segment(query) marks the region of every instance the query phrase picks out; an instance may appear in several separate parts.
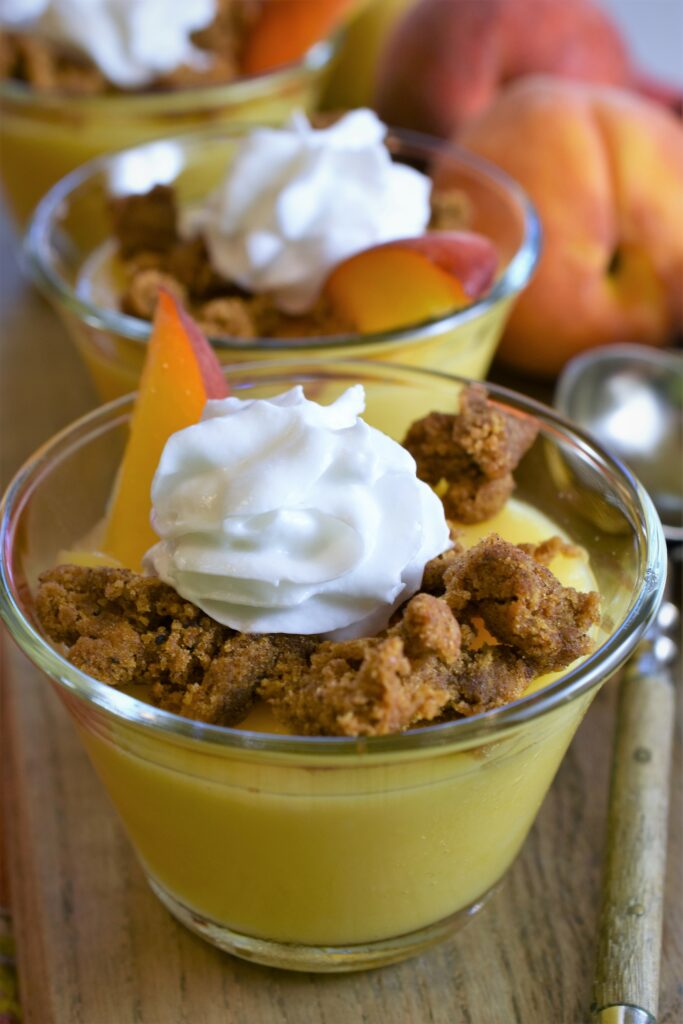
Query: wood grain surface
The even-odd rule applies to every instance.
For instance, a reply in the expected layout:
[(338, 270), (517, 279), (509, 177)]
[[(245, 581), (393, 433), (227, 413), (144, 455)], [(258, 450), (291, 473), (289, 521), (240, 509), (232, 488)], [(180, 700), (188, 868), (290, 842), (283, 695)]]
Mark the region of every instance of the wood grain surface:
[(642, 641), (637, 653), (626, 666), (620, 686), (615, 728), (614, 755), (608, 813), (608, 841), (604, 860), (603, 903), (599, 931), (594, 1000), (597, 1009), (622, 1003), (639, 1007), (656, 1017), (658, 1006), (660, 958), (660, 945), (664, 908), (661, 882), (666, 854), (665, 841), (669, 807), (669, 789), (676, 694), (669, 671), (656, 668), (649, 648)]
[[(115, 815), (54, 692), (11, 643), (4, 644), (8, 667), (2, 727), (2, 784), (12, 906), (18, 947), (25, 1024), (494, 1024), (588, 1024), (614, 713), (615, 685), (606, 685), (580, 728), (520, 857), (488, 907), (462, 932), (427, 955), (404, 964), (359, 975), (336, 977), (291, 974), (254, 966), (219, 953), (177, 925), (150, 893)], [(58, 320), (22, 281), (6, 227), (0, 235), (2, 322), (2, 400), (0, 408), (4, 481), (34, 447), (96, 401)], [(683, 851), (681, 725), (679, 713), (667, 874), (660, 1007), (660, 1024), (683, 1022)]]

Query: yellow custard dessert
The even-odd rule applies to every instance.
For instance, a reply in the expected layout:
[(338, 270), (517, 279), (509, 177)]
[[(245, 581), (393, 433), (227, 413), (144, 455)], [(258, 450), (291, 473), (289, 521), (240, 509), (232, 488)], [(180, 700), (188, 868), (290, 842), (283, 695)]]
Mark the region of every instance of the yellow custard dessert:
[(0, 70), (0, 145), (3, 154), (1, 180), (8, 206), (22, 224), (51, 186), (84, 162), (113, 150), (167, 136), (171, 122), (177, 131), (222, 124), (282, 121), (295, 108), (313, 109), (336, 45), (327, 39), (338, 25), (340, 13), (321, 0), (293, 38), (272, 24), (280, 5), (256, 2), (235, 3), (230, 0), (196, 0), (191, 4), (160, 5), (141, 0), (130, 6), (117, 0), (94, 5), (86, 0), (39, 0), (35, 3), (10, 5), (0, 11), (0, 34), (4, 58)]
[[(436, 190), (431, 175), (392, 157), (385, 127), (372, 111), (359, 108), (321, 127), (299, 111), (281, 128), (260, 127), (225, 146), (217, 181), (188, 204), (181, 188), (159, 184), (147, 188), (140, 161), (123, 153), (110, 174), (109, 238), (86, 258), (76, 283), (78, 298), (92, 307), (134, 318), (138, 332), (153, 319), (158, 288), (163, 286), (183, 302), (224, 359), (269, 358), (274, 347), (292, 355), (303, 346), (315, 356), (342, 345), (346, 355), (452, 369), (476, 379), (485, 376), (507, 309), (505, 301), (486, 311), (470, 338), (470, 324), (464, 324), (457, 342), (447, 319), (487, 297), (501, 271), (501, 254), (491, 238), (467, 228), (474, 213), (463, 188)], [(135, 385), (145, 347), (117, 345), (117, 369), (129, 375), (124, 390)], [(82, 349), (104, 397), (114, 396), (104, 386), (106, 371), (87, 346)], [(170, 142), (166, 154), (159, 148), (155, 158), (172, 168), (179, 154)], [(425, 323), (435, 324), (418, 346), (415, 342)], [(138, 366), (130, 367), (128, 356), (136, 353)]]
[[(497, 408), (540, 423), (540, 435), (519, 468), (516, 493), (489, 522), (461, 528), (456, 564), (467, 563), (493, 529), (510, 543), (531, 544), (557, 535), (586, 550), (559, 545), (550, 569), (564, 585), (601, 594), (601, 623), (591, 631), (596, 653), (564, 669), (561, 680), (539, 675), (511, 702), (483, 712), (386, 734), (300, 734), (274, 704), (257, 703), (233, 728), (166, 712), (148, 685), (107, 686), (80, 669), (36, 629), (36, 598), (40, 577), (58, 574), (59, 552), (75, 562), (74, 547), (111, 508), (112, 486), (125, 446), (132, 401), (112, 403), (65, 431), (25, 467), (6, 500), (1, 525), (0, 595), (3, 614), (19, 643), (46, 673), (73, 719), (155, 892), (182, 923), (222, 949), (261, 963), (302, 970), (344, 971), (389, 963), (419, 952), (460, 926), (500, 880), (521, 847), (573, 733), (602, 682), (627, 657), (653, 615), (661, 592), (665, 558), (663, 540), (647, 498), (621, 469), (541, 408), (491, 387)], [(234, 367), (229, 377), (234, 394), (267, 399), (302, 383), (309, 397), (329, 403), (358, 381), (367, 388), (367, 422), (400, 439), (416, 418), (432, 410), (456, 411), (462, 383), (438, 374), (368, 363), (302, 363)], [(154, 427), (156, 413), (142, 426), (145, 438)], [(109, 563), (98, 555), (93, 573)]]
[[(236, 932), (277, 942), (329, 946), (368, 943), (421, 929), (472, 905), (497, 883), (520, 848), (589, 700), (576, 701), (487, 744), (435, 754), (397, 753), (367, 757), (361, 749), (347, 751), (343, 758), (318, 755), (305, 760), (256, 750), (201, 752), (121, 723), (106, 730), (81, 728), (81, 736), (146, 868), (158, 885), (190, 912)], [(464, 531), (467, 545), (493, 529), (512, 542), (537, 542), (559, 533), (556, 524), (530, 506), (513, 499), (493, 521)], [(582, 590), (595, 589), (595, 580), (585, 557), (558, 557), (551, 567), (563, 584)], [(241, 727), (270, 731), (274, 722), (261, 707)], [(535, 679), (533, 690), (547, 685), (553, 677)]]
[[(584, 550), (571, 545), (553, 518), (514, 496), (514, 472), (538, 439), (539, 421), (491, 402), (483, 385), (469, 384), (451, 394), (452, 412), (432, 411), (429, 388), (405, 405), (381, 382), (367, 390), (358, 382), (323, 381), (247, 398), (231, 394), (208, 343), (170, 292), (161, 293), (149, 355), (103, 529), (91, 534), (83, 556), (40, 575), (35, 612), (49, 638), (64, 646), (70, 663), (142, 705), (183, 716), (188, 740), (121, 721), (90, 721), (88, 708), (73, 707), (85, 743), (159, 895), (185, 920), (255, 941), (318, 948), (361, 947), (436, 928), (489, 893), (519, 849), (587, 701), (581, 700), (494, 737), (422, 751), (419, 740), (437, 723), (504, 712), (507, 705), (549, 685), (593, 647), (599, 619), (597, 585)], [(208, 728), (223, 730), (226, 744), (209, 751), (191, 742)], [(123, 567), (107, 569), (106, 556)]]
[[(109, 212), (113, 197), (146, 193), (156, 187), (172, 188), (182, 212), (197, 209), (218, 188), (250, 128), (196, 132), (116, 153), (50, 192), (27, 232), (28, 264), (34, 277), (61, 314), (103, 401), (131, 392), (138, 384), (148, 345), (149, 327), (145, 320), (119, 308), (126, 283), (112, 263), (112, 226)], [(421, 308), (428, 289), (417, 282), (417, 298), (412, 325), (387, 329), (346, 329), (336, 336), (291, 330), (282, 336), (248, 337), (204, 325), (222, 364), (286, 357), (358, 358), (435, 369), (483, 380), (516, 297), (530, 278), (538, 258), (540, 235), (537, 219), (525, 196), (493, 167), (485, 167), (453, 147), (434, 141), (417, 143), (392, 131), (385, 142), (395, 163), (417, 167), (434, 178), (438, 192), (462, 196), (462, 224), (451, 229), (479, 235), (491, 242), (499, 259), (493, 287), (481, 297), (442, 316)], [(361, 281), (376, 280), (375, 272), (358, 274)], [(394, 236), (418, 233), (407, 229)], [(411, 291), (401, 283), (401, 294)]]

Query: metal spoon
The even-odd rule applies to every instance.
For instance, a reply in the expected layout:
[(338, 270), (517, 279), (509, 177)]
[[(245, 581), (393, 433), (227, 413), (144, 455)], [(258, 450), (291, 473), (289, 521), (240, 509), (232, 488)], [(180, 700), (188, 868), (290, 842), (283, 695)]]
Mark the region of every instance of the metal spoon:
[(557, 408), (596, 437), (636, 473), (650, 493), (662, 521), (669, 546), (669, 570), (667, 586), (671, 600), (664, 601), (657, 619), (626, 667), (620, 689), (611, 780), (602, 905), (594, 983), (593, 1013), (600, 1024), (656, 1024), (658, 999), (668, 811), (675, 700), (674, 667), (677, 657), (678, 610), (673, 601), (681, 602), (680, 575), (683, 532), (683, 355), (634, 345), (597, 348), (571, 361), (559, 379), (555, 399)]

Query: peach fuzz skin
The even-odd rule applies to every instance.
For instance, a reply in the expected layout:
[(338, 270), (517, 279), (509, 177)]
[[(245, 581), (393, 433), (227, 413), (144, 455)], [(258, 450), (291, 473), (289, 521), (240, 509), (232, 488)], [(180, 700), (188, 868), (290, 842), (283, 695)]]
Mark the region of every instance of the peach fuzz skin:
[(536, 77), (514, 84), (483, 116), (460, 132), (459, 140), (466, 148), (494, 162), (519, 181), (537, 207), (543, 227), (545, 243), (536, 275), (514, 309), (499, 351), (502, 360), (519, 369), (539, 375), (554, 375), (571, 356), (591, 346), (625, 341), (664, 346), (682, 320), (683, 242), (683, 126), (674, 116), (656, 104), (621, 90), (575, 84), (552, 78)]
[(633, 78), (628, 52), (618, 28), (605, 10), (590, 0), (419, 0), (392, 31), (378, 65), (376, 96), (377, 110), (388, 123), (448, 137), (471, 118), (480, 114), (493, 102), (502, 87), (522, 75), (545, 73), (627, 87)]

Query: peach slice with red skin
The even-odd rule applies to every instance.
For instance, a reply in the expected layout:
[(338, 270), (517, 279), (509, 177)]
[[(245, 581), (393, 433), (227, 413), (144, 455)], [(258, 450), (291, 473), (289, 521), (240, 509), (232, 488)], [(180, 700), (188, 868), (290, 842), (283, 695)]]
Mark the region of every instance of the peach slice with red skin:
[(228, 390), (224, 376), (214, 351), (199, 329), (169, 292), (160, 289), (157, 308), (137, 397), (131, 419), (129, 436), (109, 508), (102, 547), (104, 554), (126, 567), (139, 572), (144, 554), (158, 539), (151, 526), (151, 484), (163, 449), (170, 435), (198, 421), (207, 400), (226, 397)]
[(486, 237), (470, 232), (452, 232), (440, 231), (413, 238), (400, 239), (369, 248), (345, 260), (334, 269), (326, 281), (324, 293), (334, 309), (364, 334), (400, 328), (449, 314), (472, 303), (488, 291), (494, 279), (499, 257), (494, 246)]
[(269, 0), (264, 3), (246, 41), (242, 61), (242, 72), (247, 75), (261, 74), (277, 67), (299, 61), (314, 44), (330, 35), (357, 8), (362, 4), (364, 0)]

